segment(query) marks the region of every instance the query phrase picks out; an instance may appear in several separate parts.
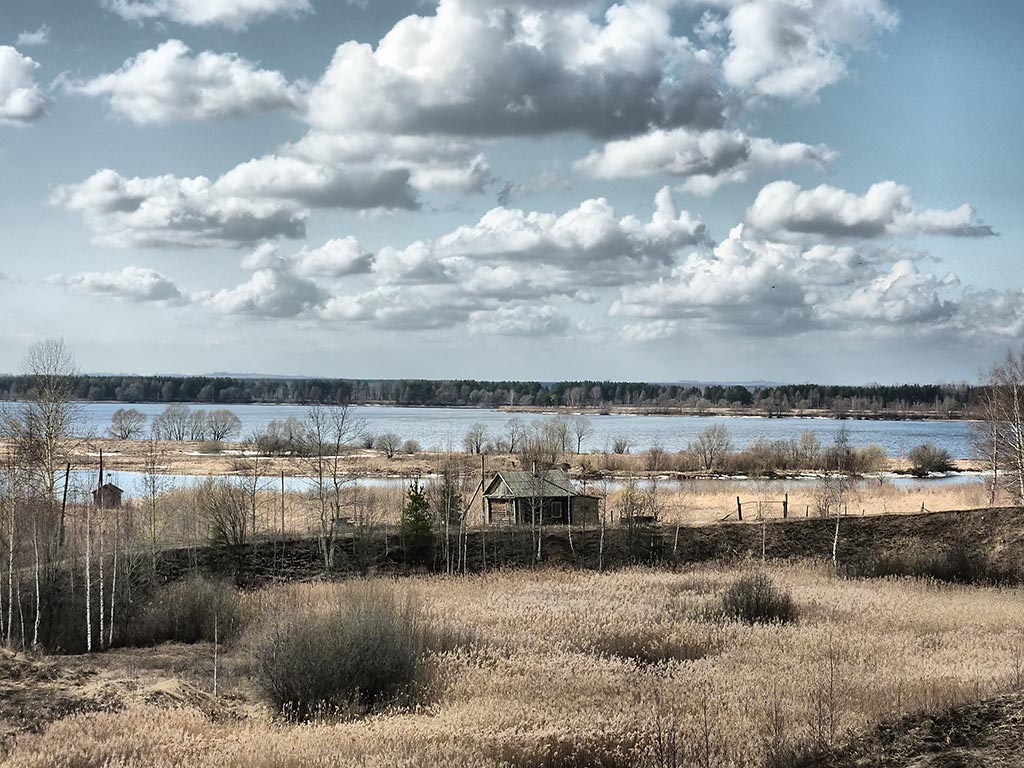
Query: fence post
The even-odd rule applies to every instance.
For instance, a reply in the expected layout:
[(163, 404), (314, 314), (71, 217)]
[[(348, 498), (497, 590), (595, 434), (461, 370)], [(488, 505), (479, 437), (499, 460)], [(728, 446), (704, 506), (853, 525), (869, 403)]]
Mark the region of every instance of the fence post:
[(742, 506), (739, 495), (737, 498), (738, 518), (741, 522), (743, 518), (742, 515)]
[(784, 519), (788, 518), (788, 493), (786, 493), (783, 503), (783, 517)]

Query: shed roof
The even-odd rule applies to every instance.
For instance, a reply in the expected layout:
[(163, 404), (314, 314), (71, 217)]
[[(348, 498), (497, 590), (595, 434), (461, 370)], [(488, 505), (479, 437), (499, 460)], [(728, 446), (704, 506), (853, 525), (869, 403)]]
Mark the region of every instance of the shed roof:
[(552, 469), (535, 475), (530, 471), (515, 470), (499, 471), (493, 478), (484, 495), (493, 498), (520, 498), (579, 495), (575, 487), (565, 471), (561, 469)]

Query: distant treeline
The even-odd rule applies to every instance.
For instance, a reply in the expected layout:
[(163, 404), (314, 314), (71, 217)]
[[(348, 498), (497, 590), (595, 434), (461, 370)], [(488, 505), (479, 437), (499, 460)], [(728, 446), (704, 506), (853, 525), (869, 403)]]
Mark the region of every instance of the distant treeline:
[[(961, 417), (972, 406), (981, 388), (960, 384), (884, 385), (853, 386), (794, 384), (768, 386), (706, 385), (596, 381), (532, 382), (453, 380), (272, 379), (187, 376), (78, 376), (75, 387), (76, 398), (85, 401), (154, 402), (203, 402), (227, 404), (339, 402), (428, 406), (606, 407), (685, 408), (701, 412), (718, 407), (744, 408), (779, 415), (792, 411), (823, 410), (838, 414), (862, 415), (903, 413)], [(27, 384), (21, 376), (0, 376), (0, 399), (17, 400)]]

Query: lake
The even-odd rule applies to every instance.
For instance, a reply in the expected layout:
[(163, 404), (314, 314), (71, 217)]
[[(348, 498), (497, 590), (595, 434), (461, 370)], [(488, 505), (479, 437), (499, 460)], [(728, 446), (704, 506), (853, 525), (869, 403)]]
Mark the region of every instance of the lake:
[[(659, 481), (659, 487), (668, 491), (684, 487), (691, 492), (712, 491), (723, 485), (753, 493), (759, 491), (759, 482), (744, 478), (722, 477), (686, 480), (666, 479)], [(887, 482), (898, 488), (917, 486), (942, 486), (984, 482), (984, 476), (974, 473), (958, 473), (921, 479), (900, 475), (886, 475)], [(107, 471), (104, 479), (121, 487), (129, 497), (145, 496), (144, 474), (133, 471)], [(352, 483), (365, 488), (405, 490), (414, 478), (387, 477), (355, 478)], [(170, 488), (192, 488), (204, 480), (203, 476), (171, 474), (161, 475)], [(816, 485), (820, 480), (812, 475), (772, 481), (777, 488), (796, 489)], [(72, 470), (72, 481), (79, 492), (95, 486), (96, 470)], [(286, 476), (283, 481), (287, 493), (300, 493), (309, 491), (313, 488), (310, 478)], [(281, 488), (281, 477), (269, 476), (261, 480), (261, 488), (275, 492)], [(602, 486), (612, 491), (621, 488), (625, 480), (610, 480)], [(640, 487), (648, 487), (650, 480), (639, 480)], [(426, 476), (422, 481), (427, 482), (432, 478)]]
[[(840, 428), (845, 427), (853, 444), (859, 446), (878, 444), (892, 457), (904, 456), (914, 446), (927, 442), (948, 450), (955, 459), (971, 457), (969, 437), (970, 421), (867, 421), (821, 418), (717, 416), (612, 415), (588, 415), (592, 430), (583, 443), (583, 451), (610, 450), (614, 439), (626, 438), (633, 453), (643, 451), (657, 444), (670, 451), (682, 450), (702, 431), (712, 425), (720, 424), (726, 427), (735, 448), (744, 448), (759, 438), (778, 440), (798, 439), (803, 431), (812, 431), (824, 446), (831, 443)], [(424, 448), (460, 448), (466, 432), (476, 423), (484, 424), (490, 437), (505, 435), (512, 414), (495, 410), (454, 408), (408, 408), (388, 406), (351, 406), (352, 413), (364, 423), (366, 431), (373, 434), (394, 432), (404, 440), (416, 440)], [(271, 420), (282, 420), (292, 416), (302, 419), (308, 411), (307, 406), (287, 405), (229, 405), (193, 404), (191, 408), (207, 410), (226, 408), (240, 417), (243, 435), (264, 429)], [(101, 436), (109, 426), (112, 414), (120, 407), (136, 408), (152, 419), (166, 408), (166, 404), (84, 403), (83, 410), (87, 429)], [(552, 414), (525, 413), (513, 415), (527, 425), (551, 418)]]

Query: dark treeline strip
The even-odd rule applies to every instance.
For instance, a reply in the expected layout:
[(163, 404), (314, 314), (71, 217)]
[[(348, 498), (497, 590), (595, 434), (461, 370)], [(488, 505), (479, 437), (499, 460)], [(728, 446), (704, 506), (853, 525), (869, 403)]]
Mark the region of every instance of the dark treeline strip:
[[(157, 402), (202, 402), (226, 404), (267, 403), (300, 404), (338, 402), (424, 406), (495, 407), (509, 405), (528, 407), (605, 407), (687, 408), (700, 412), (718, 407), (747, 408), (778, 415), (793, 411), (822, 410), (838, 414), (915, 413), (942, 417), (961, 416), (976, 403), (981, 388), (962, 384), (871, 385), (862, 386), (793, 384), (757, 387), (738, 385), (701, 385), (599, 381), (528, 382), (460, 380), (269, 379), (189, 376), (77, 376), (74, 381), (74, 397), (82, 401)], [(23, 376), (0, 376), (0, 400), (19, 400), (28, 386)]]

